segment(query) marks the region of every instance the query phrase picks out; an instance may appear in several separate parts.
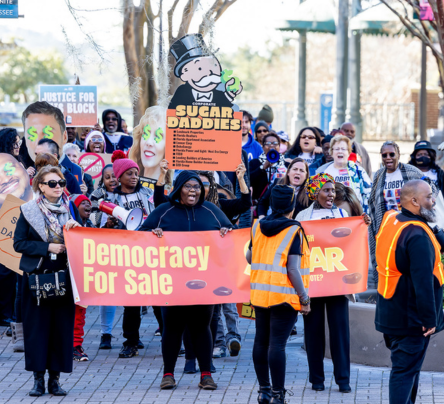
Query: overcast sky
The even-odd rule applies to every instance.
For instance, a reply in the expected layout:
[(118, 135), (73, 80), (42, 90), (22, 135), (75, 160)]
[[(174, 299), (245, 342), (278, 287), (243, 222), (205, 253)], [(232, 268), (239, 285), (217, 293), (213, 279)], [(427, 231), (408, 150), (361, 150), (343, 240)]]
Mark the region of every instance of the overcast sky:
[[(248, 44), (252, 49), (260, 51), (264, 46), (264, 42), (268, 40), (280, 42), (283, 34), (275, 30), (281, 19), (290, 19), (295, 15), (293, 11), (299, 0), (237, 0), (218, 21), (215, 34), (215, 45), (224, 53), (236, 50), (238, 46)], [(6, 27), (7, 31), (19, 36), (21, 30), (25, 29), (50, 34), (64, 42), (60, 26), (64, 26), (73, 43), (83, 43), (85, 40), (69, 11), (64, 0), (19, 0), (19, 13), (24, 14), (26, 18), (16, 20), (0, 19), (0, 27)], [(109, 51), (116, 49), (116, 44), (122, 45), (121, 15), (117, 9), (121, 5), (121, 0), (71, 0), (72, 6), (81, 9), (113, 9), (115, 10), (88, 12), (81, 12), (84, 31), (92, 34), (99, 44)], [(213, 0), (201, 0), (202, 10), (206, 10)], [(189, 32), (196, 32), (199, 18), (196, 18)], [(173, 0), (164, 0), (164, 11), (171, 4)], [(179, 4), (183, 6), (187, 0), (181, 0)], [(155, 8), (159, 1), (153, 1)]]

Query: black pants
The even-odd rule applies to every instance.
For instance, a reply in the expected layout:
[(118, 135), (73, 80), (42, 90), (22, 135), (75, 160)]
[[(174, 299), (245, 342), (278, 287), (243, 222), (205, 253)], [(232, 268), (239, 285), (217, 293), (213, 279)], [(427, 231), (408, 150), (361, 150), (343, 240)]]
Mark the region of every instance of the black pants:
[(162, 318), (161, 307), (159, 306), (152, 306), (154, 314), (158, 323), (160, 332), (162, 335), (163, 331), (163, 322)]
[(348, 299), (344, 296), (331, 296), (311, 299), (311, 311), (308, 315), (304, 316), (305, 340), (309, 369), (309, 381), (313, 384), (321, 384), (325, 381), (323, 361), (325, 354), (325, 313), (327, 313), (327, 317), (330, 339), (330, 347), (334, 370), (335, 382), (340, 386), (350, 384), (350, 339), (349, 322)]
[(181, 345), (182, 336), (187, 326), (190, 331), (191, 343), (199, 364), (201, 372), (210, 372), (213, 346), (210, 325), (213, 313), (214, 305), (194, 305), (192, 306), (178, 306), (162, 307), (162, 312), (164, 327), (162, 338), (162, 352), (164, 364), (164, 373), (174, 373), (175, 366)]
[(288, 339), (297, 317), (298, 312), (288, 304), (284, 304), (267, 308), (255, 307), (256, 317), (256, 331), (253, 349), (253, 358), (254, 366), (258, 381), (260, 386), (270, 386), (269, 372), (271, 373), (272, 385), (274, 390), (282, 390), (285, 386), (286, 356), (285, 350)]
[(4, 266), (5, 265), (0, 264), (0, 320), (7, 320), (9, 321), (14, 320), (14, 307), (16, 292), (16, 286), (17, 274)]
[(123, 337), (126, 338), (124, 345), (133, 346), (137, 346), (140, 337), (139, 334), (139, 330), (141, 322), (141, 306), (125, 306), (124, 309), (122, 325), (123, 333)]
[(23, 276), (18, 274), (17, 275), (17, 286), (16, 290), (15, 307), (15, 312), (16, 322), (18, 323), (22, 323), (22, 282)]
[(389, 398), (390, 404), (408, 404), (415, 403), (418, 390), (420, 372), (426, 353), (430, 337), (416, 336), (396, 336), (384, 334), (386, 346), (391, 350), (391, 357), (392, 367), (389, 384)]
[[(191, 339), (190, 331), (187, 326), (183, 335), (183, 341), (185, 349), (185, 356), (186, 360), (192, 360), (196, 359), (196, 355), (194, 351)], [(212, 336), (212, 347), (214, 350), (214, 346), (216, 337), (218, 323), (221, 312), (221, 304), (217, 305), (214, 305), (213, 315), (211, 320), (210, 327), (211, 332)]]

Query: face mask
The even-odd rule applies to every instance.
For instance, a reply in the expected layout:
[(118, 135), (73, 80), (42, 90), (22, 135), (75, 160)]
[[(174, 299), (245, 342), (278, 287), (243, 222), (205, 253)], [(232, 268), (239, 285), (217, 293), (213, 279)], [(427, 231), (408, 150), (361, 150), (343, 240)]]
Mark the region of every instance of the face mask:
[(281, 155), (282, 154), (286, 152), (288, 147), (287, 146), (286, 144), (282, 144), (281, 142), (280, 147), (279, 151)]
[(420, 166), (428, 167), (429, 166), (431, 162), (431, 158), (427, 156), (422, 156), (416, 159), (417, 164)]

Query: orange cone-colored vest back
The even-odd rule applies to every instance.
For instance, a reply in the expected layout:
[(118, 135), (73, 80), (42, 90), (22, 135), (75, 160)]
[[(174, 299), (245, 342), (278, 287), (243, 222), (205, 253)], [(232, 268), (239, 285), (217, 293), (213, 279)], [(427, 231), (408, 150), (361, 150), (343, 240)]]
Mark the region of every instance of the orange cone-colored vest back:
[(403, 229), (410, 225), (418, 226), (423, 228), (429, 236), (435, 248), (435, 258), (434, 273), (442, 287), (444, 280), (444, 275), (443, 266), (441, 262), (440, 245), (432, 231), (426, 224), (420, 221), (415, 221), (399, 222), (397, 219), (398, 212), (392, 210), (385, 213), (380, 229), (376, 237), (376, 254), (377, 270), (379, 275), (378, 280), (378, 293), (386, 299), (392, 298), (395, 292), (397, 285), (402, 274), (398, 269), (396, 265), (396, 251), (397, 243)]
[(260, 222), (256, 221), (252, 229), (252, 236), (253, 244), (250, 282), (251, 284), (251, 305), (266, 308), (285, 303), (289, 303), (296, 311), (301, 309), (299, 298), (287, 274), (287, 261), (290, 248), (296, 235), (300, 233), (302, 237), (301, 248), (302, 255), (300, 272), (302, 276), (305, 289), (308, 295), (310, 262), (310, 251), (306, 239), (300, 226), (295, 225), (287, 228), (275, 236), (269, 237), (262, 234), (260, 227)]

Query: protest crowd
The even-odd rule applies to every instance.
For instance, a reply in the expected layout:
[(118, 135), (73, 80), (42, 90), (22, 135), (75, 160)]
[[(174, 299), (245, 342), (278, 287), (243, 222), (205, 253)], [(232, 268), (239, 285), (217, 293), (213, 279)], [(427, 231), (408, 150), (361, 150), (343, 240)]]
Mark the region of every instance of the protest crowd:
[[(20, 275), (0, 264), (0, 325), (10, 327), (14, 351), (24, 352), (26, 370), (34, 373), (34, 386), (28, 395), (39, 397), (47, 392), (56, 396), (66, 395), (60, 374), (73, 372), (73, 361), (89, 361), (88, 353), (82, 348), (87, 307), (74, 303), (75, 291), (71, 280), (65, 236), (79, 227), (96, 229), (96, 234), (112, 229), (126, 234), (135, 230), (166, 239), (170, 232), (217, 232), (221, 240), (242, 227), (251, 229), (251, 238), (246, 249), (246, 261), (239, 270), (251, 263), (250, 300), (255, 310), (256, 331), (253, 352), (253, 361), (259, 385), (258, 404), (285, 403), (286, 343), (295, 332), (299, 312), (303, 316), (310, 383), (315, 391), (324, 391), (325, 328), (328, 326), (335, 381), (341, 393), (350, 393), (350, 338), (349, 303), (356, 301), (353, 294), (318, 297), (310, 297), (310, 241), (303, 227), (311, 221), (325, 220), (329, 222), (355, 216), (368, 231), (369, 253), (373, 277), (378, 284), (375, 326), (391, 351), (390, 403), (415, 402), (421, 368), (431, 335), (444, 329), (442, 305), (444, 276), (441, 262), (444, 234), (437, 226), (436, 204), (441, 201), (444, 190), (444, 172), (436, 163), (436, 152), (427, 140), (415, 143), (408, 163), (400, 162), (400, 149), (394, 141), (386, 141), (380, 146), (381, 167), (373, 172), (367, 150), (355, 140), (355, 127), (348, 122), (327, 134), (315, 126), (301, 129), (293, 142), (286, 132), (272, 129), (274, 117), (271, 107), (266, 104), (256, 117), (242, 109), (242, 146), (234, 171), (202, 171), (173, 169), (165, 154), (166, 107), (151, 107), (131, 134), (118, 111), (108, 108), (94, 127), (69, 127), (61, 110), (44, 101), (28, 105), (22, 116), (25, 136), (21, 138), (16, 129), (0, 129), (0, 151), (1, 203), (9, 193), (22, 200), (13, 242), (15, 251), (21, 254)], [(199, 388), (213, 391), (218, 387), (212, 377), (218, 364), (214, 359), (239, 355), (242, 350), (236, 303), (152, 306), (159, 326), (155, 334), (161, 337), (164, 374), (160, 389), (176, 388), (176, 360), (181, 351), (186, 355), (184, 373), (201, 373)], [(119, 358), (134, 358), (144, 346), (139, 334), (141, 317), (149, 307), (129, 305), (124, 307), (122, 326), (124, 342), (118, 354)], [(99, 349), (113, 349), (112, 336), (116, 306), (100, 306), (101, 338)], [(111, 156), (111, 163), (105, 165), (95, 180), (78, 165), (84, 152)], [(123, 211), (141, 210), (143, 219), (135, 229), (112, 212), (119, 208)], [(53, 136), (29, 140), (30, 127), (39, 130), (45, 125), (53, 127)], [(41, 284), (50, 285), (45, 292), (41, 292)]]

